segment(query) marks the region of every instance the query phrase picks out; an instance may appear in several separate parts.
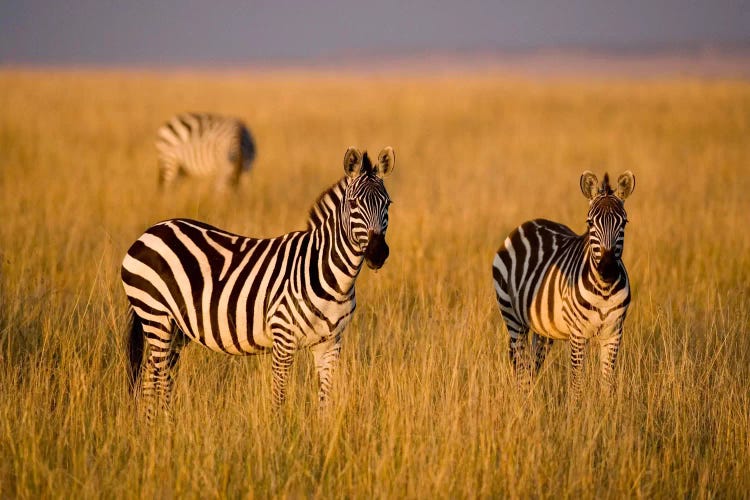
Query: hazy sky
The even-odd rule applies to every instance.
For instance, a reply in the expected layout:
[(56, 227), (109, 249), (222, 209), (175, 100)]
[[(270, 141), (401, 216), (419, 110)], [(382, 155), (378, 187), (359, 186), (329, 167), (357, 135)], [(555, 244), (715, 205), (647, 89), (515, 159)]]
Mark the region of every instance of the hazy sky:
[(221, 65), (246, 62), (283, 62), (356, 55), (413, 53), (479, 49), (483, 50), (579, 46), (627, 49), (668, 45), (673, 47), (706, 43), (750, 43), (750, 2), (729, 0), (537, 1), (510, 2), (482, 0), (437, 1), (415, 0), (373, 0), (365, 2), (341, 0), (279, 1), (228, 1), (166, 0), (155, 2), (133, 1), (0, 0), (0, 63), (178, 65)]

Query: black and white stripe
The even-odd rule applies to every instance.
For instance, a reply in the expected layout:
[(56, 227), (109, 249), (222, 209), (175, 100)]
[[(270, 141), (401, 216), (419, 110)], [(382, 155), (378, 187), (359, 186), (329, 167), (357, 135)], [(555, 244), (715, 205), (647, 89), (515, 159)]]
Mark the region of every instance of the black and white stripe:
[[(624, 199), (632, 193), (635, 183), (634, 175), (629, 171), (619, 177), (616, 190), (611, 187), (607, 173), (601, 184), (592, 172), (584, 172), (581, 178), (581, 191), (591, 201), (587, 219), (588, 231), (580, 236), (562, 224), (542, 219), (526, 222), (512, 232), (498, 251), (493, 262), (494, 286), (501, 313), (510, 335), (510, 357), (520, 382), (528, 384), (531, 373), (540, 369), (553, 340), (571, 340), (571, 387), (573, 400), (579, 398), (581, 387), (580, 375), (586, 342), (595, 337), (600, 344), (600, 364), (604, 384), (611, 389), (615, 364), (630, 298), (628, 275), (621, 259), (627, 216), (624, 207)], [(529, 329), (532, 333), (530, 354), (526, 352)]]
[(241, 120), (234, 118), (205, 113), (183, 113), (173, 117), (158, 129), (156, 145), (159, 164), (159, 184), (163, 189), (172, 184), (179, 175), (200, 177), (213, 176), (219, 189), (229, 186), (237, 187), (241, 173), (250, 170), (256, 155), (256, 147), (250, 132)]
[[(181, 348), (191, 340), (218, 352), (241, 355), (268, 352), (272, 354), (274, 404), (278, 406), (284, 401), (287, 376), (295, 351), (308, 346), (313, 354), (319, 377), (321, 405), (327, 400), (339, 355), (341, 335), (355, 311), (355, 282), (363, 262), (376, 269), (383, 265), (390, 252), (385, 241), (390, 200), (382, 179), (393, 169), (395, 158), (392, 148), (387, 147), (379, 154), (379, 163), (373, 166), (367, 154), (351, 148), (346, 152), (344, 164), (347, 175), (320, 196), (311, 211), (307, 230), (268, 239), (257, 239), (239, 236), (193, 220), (175, 219), (161, 222), (148, 229), (129, 249), (122, 264), (122, 281), (133, 311), (130, 343), (131, 381), (142, 379), (142, 395), (149, 420), (154, 412), (154, 402), (168, 411), (173, 377)], [(140, 375), (145, 338), (148, 349), (145, 374)]]

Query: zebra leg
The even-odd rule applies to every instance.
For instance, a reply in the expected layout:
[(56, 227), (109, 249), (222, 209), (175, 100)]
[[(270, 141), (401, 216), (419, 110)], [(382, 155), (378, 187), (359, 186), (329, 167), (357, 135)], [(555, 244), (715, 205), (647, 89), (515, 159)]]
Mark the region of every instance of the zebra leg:
[(165, 190), (172, 185), (179, 174), (180, 170), (179, 165), (175, 162), (168, 159), (161, 159), (159, 162), (159, 170), (158, 185), (161, 190)]
[(519, 387), (527, 393), (531, 387), (531, 366), (529, 353), (527, 349), (528, 339), (528, 329), (515, 324), (511, 323), (506, 319), (510, 338), (509, 341), (509, 354)]
[(142, 397), (145, 408), (146, 419), (149, 423), (153, 422), (157, 405), (163, 409), (167, 408), (171, 397), (170, 392), (171, 386), (169, 381), (170, 361), (173, 357), (172, 341), (173, 335), (170, 317), (163, 316), (143, 321), (143, 329), (149, 348), (148, 360), (142, 382)]
[(570, 338), (571, 360), (570, 387), (570, 394), (569, 398), (571, 402), (575, 403), (579, 401), (582, 393), (582, 375), (585, 351), (587, 338), (577, 335), (572, 335)]
[(231, 153), (226, 159), (221, 162), (221, 166), (217, 171), (215, 189), (218, 193), (222, 193), (228, 188), (235, 190), (238, 188), (242, 169), (241, 159), (240, 155)]
[(319, 408), (324, 409), (328, 403), (339, 358), (341, 345), (339, 336), (338, 336), (316, 345), (311, 348), (314, 358), (315, 365), (318, 372), (319, 380)]
[(620, 330), (616, 335), (605, 340), (600, 340), (600, 365), (603, 388), (608, 396), (613, 396), (615, 391), (615, 367), (622, 334)]
[(532, 348), (532, 354), (534, 361), (534, 374), (537, 374), (540, 370), (553, 343), (552, 339), (534, 333), (531, 340)]
[(293, 357), (297, 347), (287, 339), (280, 335), (274, 335), (274, 341), (272, 347), (273, 394), (273, 404), (274, 410), (278, 410), (282, 406), (286, 399), (286, 387), (289, 371), (293, 361)]
[(229, 175), (227, 184), (233, 189), (235, 190), (239, 187), (240, 179), (242, 171), (242, 165), (241, 156), (238, 156), (237, 160), (232, 166), (232, 170), (230, 175)]
[(173, 335), (171, 344), (171, 348), (167, 357), (167, 375), (162, 392), (163, 396), (161, 403), (161, 409), (171, 422), (173, 418), (172, 409), (172, 396), (174, 387), (174, 383), (178, 372), (180, 354), (185, 345), (190, 342), (190, 338), (181, 331), (175, 325), (172, 331)]

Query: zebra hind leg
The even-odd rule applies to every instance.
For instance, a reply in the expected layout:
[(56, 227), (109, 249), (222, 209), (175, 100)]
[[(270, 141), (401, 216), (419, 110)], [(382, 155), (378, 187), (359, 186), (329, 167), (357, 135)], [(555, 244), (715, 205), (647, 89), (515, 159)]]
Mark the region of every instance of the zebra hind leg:
[(171, 420), (173, 419), (172, 410), (172, 398), (175, 380), (178, 372), (180, 354), (185, 345), (190, 342), (190, 338), (185, 335), (181, 330), (174, 325), (172, 331), (172, 340), (171, 347), (167, 359), (167, 373), (166, 386), (163, 391), (164, 396), (161, 402), (161, 409), (167, 417)]
[(237, 192), (240, 182), (240, 178), (242, 171), (241, 164), (234, 161), (228, 163), (222, 171), (216, 175), (215, 184), (215, 191), (220, 194), (223, 194), (227, 189), (231, 189), (233, 192)]
[(531, 380), (532, 374), (530, 354), (527, 348), (528, 344), (528, 329), (514, 322), (510, 322), (506, 317), (506, 323), (509, 333), (509, 355), (516, 377), (519, 388), (525, 392), (529, 392), (531, 388)]
[(534, 333), (531, 340), (532, 348), (532, 354), (534, 361), (534, 375), (538, 374), (553, 343), (552, 339)]
[(142, 375), (141, 392), (142, 403), (147, 422), (152, 424), (159, 409), (169, 417), (170, 409), (172, 381), (171, 368), (176, 365), (179, 358), (179, 349), (184, 343), (180, 344), (177, 350), (174, 340), (176, 332), (169, 317), (163, 316), (143, 322), (143, 328), (148, 346), (148, 357), (146, 363), (145, 371)]

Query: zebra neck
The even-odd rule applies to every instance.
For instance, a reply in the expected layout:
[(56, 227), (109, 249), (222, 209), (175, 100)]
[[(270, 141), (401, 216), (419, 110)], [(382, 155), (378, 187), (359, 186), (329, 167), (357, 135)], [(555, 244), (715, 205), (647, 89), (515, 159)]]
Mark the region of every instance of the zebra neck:
[(351, 241), (344, 213), (344, 199), (348, 178), (344, 177), (321, 195), (311, 209), (308, 221), (308, 228), (319, 256), (316, 262), (311, 262), (311, 266), (316, 266), (320, 279), (325, 281), (326, 285), (342, 296), (350, 296), (355, 281), (364, 261), (364, 252), (359, 250), (355, 244)]
[(350, 240), (347, 232), (341, 221), (342, 217), (335, 217), (326, 220), (325, 224), (321, 227), (315, 228), (310, 232), (312, 241), (314, 246), (313, 251), (319, 257), (311, 259), (311, 275), (316, 275), (323, 286), (329, 290), (336, 300), (344, 300), (352, 296), (354, 284), (364, 261), (364, 253), (357, 250)]
[(309, 214), (307, 226), (309, 232), (325, 226), (329, 220), (341, 219), (341, 214), (346, 188), (348, 184), (348, 178), (345, 176), (321, 194), (311, 208)]

